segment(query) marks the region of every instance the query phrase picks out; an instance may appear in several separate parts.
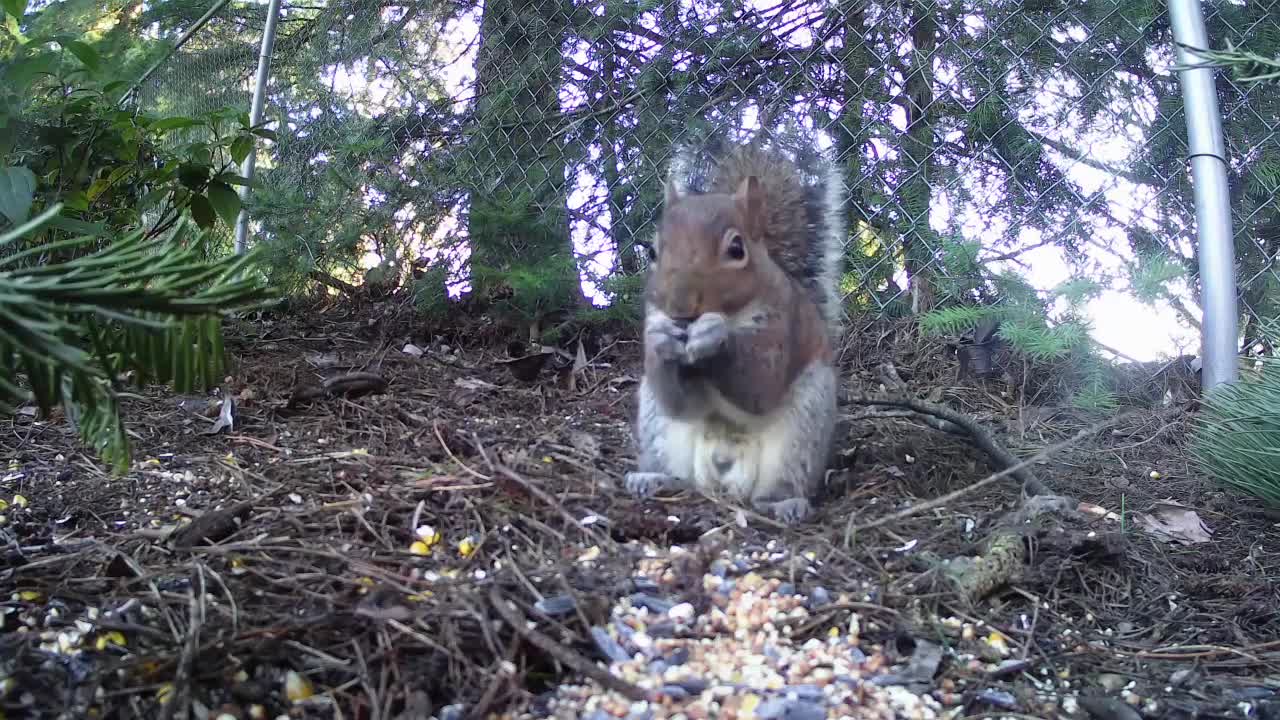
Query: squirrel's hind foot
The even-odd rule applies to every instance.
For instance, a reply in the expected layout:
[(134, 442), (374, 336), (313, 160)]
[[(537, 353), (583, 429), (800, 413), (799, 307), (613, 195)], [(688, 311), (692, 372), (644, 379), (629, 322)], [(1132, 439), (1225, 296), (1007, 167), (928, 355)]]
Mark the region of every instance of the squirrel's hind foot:
[(807, 522), (814, 514), (814, 508), (811, 502), (804, 498), (793, 498), (784, 500), (762, 503), (761, 509), (766, 511), (781, 523), (792, 526)]
[(628, 492), (640, 498), (647, 498), (663, 490), (672, 488), (679, 485), (679, 480), (673, 476), (666, 473), (656, 472), (646, 472), (636, 471), (627, 473), (624, 479), (624, 484)]

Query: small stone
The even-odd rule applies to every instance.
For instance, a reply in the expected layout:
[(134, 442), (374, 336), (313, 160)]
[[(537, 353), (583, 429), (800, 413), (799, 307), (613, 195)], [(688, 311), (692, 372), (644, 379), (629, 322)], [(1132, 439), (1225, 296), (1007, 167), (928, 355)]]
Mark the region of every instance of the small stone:
[(573, 611), (576, 606), (574, 598), (568, 595), (562, 595), (545, 598), (534, 603), (534, 608), (539, 611), (549, 616), (554, 617), (565, 615)]
[(1097, 683), (1104, 689), (1110, 692), (1117, 692), (1123, 688), (1129, 683), (1128, 678), (1114, 673), (1102, 673), (1097, 676)]
[(630, 598), (633, 605), (646, 608), (651, 612), (666, 614), (676, 605), (670, 601), (657, 596), (646, 593), (633, 593)]
[(820, 586), (815, 586), (809, 594), (809, 600), (808, 607), (812, 609), (830, 604), (832, 601), (829, 591), (824, 587)]
[(828, 717), (826, 710), (822, 704), (814, 702), (797, 701), (791, 703), (786, 716), (788, 720), (823, 720)]
[(614, 662), (626, 662), (632, 658), (621, 645), (615, 640), (601, 627), (596, 626), (591, 628), (591, 635), (597, 646), (605, 656)]
[(789, 699), (814, 701), (823, 699), (823, 690), (818, 684), (799, 684), (797, 685), (788, 685), (784, 691), (786, 695)]
[(695, 609), (691, 603), (683, 602), (668, 608), (667, 615), (674, 620), (678, 622), (687, 622), (695, 616)]
[(755, 716), (761, 720), (781, 720), (786, 718), (789, 704), (788, 701), (781, 698), (772, 698), (760, 704), (755, 711)]
[(660, 586), (649, 578), (641, 576), (637, 576), (632, 579), (632, 584), (637, 592), (646, 593), (655, 593), (660, 591)]
[(1012, 694), (1006, 691), (993, 689), (985, 689), (976, 696), (977, 700), (1005, 710), (1014, 710), (1017, 706), (1017, 700)]
[(709, 687), (709, 683), (704, 679), (690, 676), (669, 683), (669, 685), (682, 688), (691, 695), (700, 695)]
[(684, 700), (690, 697), (691, 693), (681, 686), (668, 684), (661, 687), (660, 692), (673, 700)]

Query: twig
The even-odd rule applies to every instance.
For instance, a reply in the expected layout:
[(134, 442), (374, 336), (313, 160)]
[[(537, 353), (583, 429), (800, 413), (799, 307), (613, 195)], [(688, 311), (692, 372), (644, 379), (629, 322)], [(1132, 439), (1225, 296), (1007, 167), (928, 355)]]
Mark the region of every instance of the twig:
[(575, 672), (594, 680), (603, 687), (615, 691), (633, 701), (656, 700), (649, 692), (600, 668), (589, 660), (538, 631), (527, 626), (528, 621), (519, 610), (502, 597), (498, 587), (494, 585), (489, 592), (489, 599), (498, 615), (519, 635), (532, 644)]
[(611, 539), (584, 525), (558, 501), (548, 493), (522, 477), (513, 470), (490, 458), (478, 439), (475, 437), (475, 445), (490, 467), (508, 479), (516, 483), (532, 495), (556, 510), (573, 527), (578, 528), (595, 538), (601, 545), (613, 546)]
[(963, 429), (974, 444), (1005, 468), (998, 476), (1012, 475), (1021, 481), (1028, 495), (1050, 494), (1050, 490), (1028, 469), (1030, 463), (1022, 462), (1000, 445), (972, 418), (965, 414), (940, 405), (909, 397), (895, 397), (884, 395), (862, 394), (849, 397), (848, 401), (853, 404), (874, 406), (879, 405), (908, 408), (918, 413), (934, 417)]
[(504, 688), (510, 688), (511, 682), (504, 676), (503, 665), (515, 658), (515, 653), (519, 646), (521, 635), (513, 634), (502, 662), (497, 663), (498, 668), (486, 689), (476, 703), (470, 717), (478, 720), (487, 716), (488, 711), (495, 701), (500, 691)]
[(487, 482), (492, 480), (493, 478), (480, 473), (474, 470), (464, 463), (454, 454), (445, 441), (438, 427), (438, 423), (433, 422), (432, 428), (435, 435), (442, 448), (450, 458), (467, 472), (473, 476)]
[(863, 611), (871, 613), (882, 613), (890, 615), (896, 618), (902, 614), (895, 609), (873, 603), (857, 602), (849, 602), (847, 603), (835, 603), (815, 608), (813, 612), (814, 618), (809, 622), (801, 626), (793, 632), (792, 637), (802, 638), (830, 621), (834, 615), (842, 611)]
[(1070, 438), (1045, 448), (1031, 457), (993, 474), (969, 486), (891, 514), (852, 529), (851, 533), (872, 529), (888, 523), (898, 521), (947, 504), (967, 494), (992, 484), (1046, 458), (1050, 455), (1072, 445), (1089, 436), (1094, 434), (1128, 416), (1124, 414), (1113, 417), (1103, 422), (1081, 430)]
[[(1192, 660), (1203, 659), (1225, 655), (1236, 655), (1258, 663), (1266, 662), (1252, 653), (1280, 648), (1280, 641), (1269, 641), (1241, 648), (1213, 645), (1197, 645), (1175, 646), (1146, 651), (1129, 651), (1113, 648), (1095, 648), (1101, 651), (1142, 659), (1177, 660)], [(1174, 650), (1181, 650), (1187, 652), (1170, 652)]]

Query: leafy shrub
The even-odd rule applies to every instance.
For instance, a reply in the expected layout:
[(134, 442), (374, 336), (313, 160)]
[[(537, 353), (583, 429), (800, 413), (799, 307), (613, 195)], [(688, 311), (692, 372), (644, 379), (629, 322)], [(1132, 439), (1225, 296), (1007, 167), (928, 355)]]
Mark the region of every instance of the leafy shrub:
[[(236, 165), (255, 149), (255, 137), (270, 137), (269, 131), (250, 127), (245, 114), (224, 110), (202, 118), (144, 116), (120, 109), (119, 98), (128, 85), (119, 81), (99, 85), (90, 75), (103, 64), (91, 44), (65, 35), (22, 36), (25, 2), (4, 3), (7, 22), (0, 29), (0, 56), (4, 90), (0, 92), (0, 123), (5, 139), (0, 154), (0, 412), (32, 401), (47, 415), (60, 406), (81, 435), (117, 471), (128, 469), (129, 449), (114, 393), (120, 381), (167, 383), (182, 392), (209, 388), (224, 375), (221, 315), (259, 305), (269, 299), (253, 255), (220, 257), (208, 231), (233, 227), (241, 210)], [(184, 143), (160, 142), (168, 133), (189, 130), (197, 139)]]

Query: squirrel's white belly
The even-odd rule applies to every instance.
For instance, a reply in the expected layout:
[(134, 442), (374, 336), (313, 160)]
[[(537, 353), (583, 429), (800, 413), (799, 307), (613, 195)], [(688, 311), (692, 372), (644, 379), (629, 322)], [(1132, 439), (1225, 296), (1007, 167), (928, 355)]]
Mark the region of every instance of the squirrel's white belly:
[(676, 421), (669, 424), (664, 444), (666, 459), (673, 474), (686, 478), (702, 493), (724, 493), (740, 500), (752, 498), (779, 482), (781, 476), (778, 464), (783, 456), (784, 435), (765, 428), (743, 431), (716, 419), (704, 419), (696, 421)]

